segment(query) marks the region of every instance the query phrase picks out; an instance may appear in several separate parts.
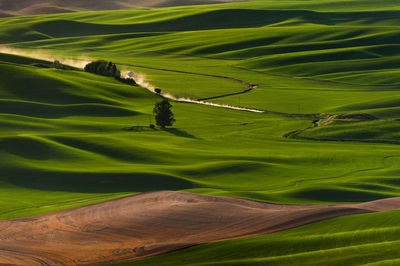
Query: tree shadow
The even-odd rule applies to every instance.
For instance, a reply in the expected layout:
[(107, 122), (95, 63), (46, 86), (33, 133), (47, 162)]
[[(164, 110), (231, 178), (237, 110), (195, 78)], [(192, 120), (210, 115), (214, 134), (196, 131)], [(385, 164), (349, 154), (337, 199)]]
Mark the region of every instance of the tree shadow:
[(143, 132), (148, 131), (146, 132), (153, 131), (159, 131), (159, 130), (167, 132), (174, 135), (178, 137), (182, 137), (196, 139), (200, 139), (195, 136), (183, 130), (182, 130), (175, 128), (151, 128), (148, 126), (131, 126), (133, 127), (129, 127), (123, 128), (123, 130), (131, 132)]
[(175, 128), (166, 128), (162, 129), (162, 130), (172, 134), (179, 137), (183, 137), (187, 138), (198, 139), (197, 137), (183, 130), (182, 130)]

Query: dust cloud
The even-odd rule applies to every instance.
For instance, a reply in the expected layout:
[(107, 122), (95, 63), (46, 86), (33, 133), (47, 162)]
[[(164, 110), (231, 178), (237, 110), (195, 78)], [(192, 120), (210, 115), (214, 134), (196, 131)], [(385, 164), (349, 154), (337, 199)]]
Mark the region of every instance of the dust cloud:
[(0, 47), (0, 53), (16, 55), (34, 58), (49, 61), (53, 61), (57, 60), (61, 63), (67, 65), (79, 68), (84, 68), (85, 65), (91, 62), (91, 60), (85, 58), (77, 59), (64, 58), (60, 56), (55, 56), (49, 55), (49, 53), (42, 50), (25, 50), (11, 47), (1, 46)]

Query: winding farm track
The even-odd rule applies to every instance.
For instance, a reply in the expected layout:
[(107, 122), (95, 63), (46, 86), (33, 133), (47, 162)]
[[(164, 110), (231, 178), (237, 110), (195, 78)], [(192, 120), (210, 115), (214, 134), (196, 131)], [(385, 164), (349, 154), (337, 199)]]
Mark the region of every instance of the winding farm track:
[(257, 85), (249, 83), (249, 82), (236, 78), (231, 77), (212, 74), (201, 73), (186, 71), (169, 69), (156, 67), (133, 64), (120, 63), (116, 62), (116, 64), (120, 65), (129, 66), (147, 69), (158, 70), (168, 72), (172, 72), (177, 73), (194, 75), (201, 76), (210, 77), (214, 78), (230, 80), (241, 84), (246, 86), (248, 88), (244, 90), (237, 92), (226, 94), (216, 96), (197, 99), (196, 101), (202, 101), (221, 98), (231, 96), (242, 94), (252, 91), (253, 89), (257, 87)]
[(259, 235), (288, 229), (322, 220), (345, 215), (400, 209), (400, 198), (393, 198), (358, 204), (314, 205), (280, 205), (235, 198), (209, 196), (182, 192), (160, 191), (121, 198), (83, 207), (30, 217), (0, 221), (0, 264), (39, 265), (83, 265), (112, 263), (133, 260), (168, 252), (199, 244), (241, 237)]
[[(215, 99), (247, 93), (257, 88), (257, 85), (235, 78), (210, 74), (191, 72), (161, 68), (139, 65), (121, 63), (115, 62), (119, 65), (129, 66), (147, 69), (153, 69), (162, 71), (180, 73), (211, 77), (231, 80), (246, 85), (248, 88), (243, 91), (216, 96), (199, 99), (181, 98), (173, 96), (169, 92), (165, 93), (160, 93), (159, 95), (165, 98), (179, 102), (186, 103), (191, 103), (211, 106), (228, 109), (251, 112), (258, 113), (263, 113), (298, 119), (303, 119), (307, 120), (314, 119), (318, 114), (293, 114), (274, 111), (268, 110), (263, 110), (251, 108), (234, 106), (230, 105), (220, 104), (212, 102), (208, 102), (207, 100)], [(154, 93), (155, 93), (152, 85), (147, 82), (142, 83), (133, 77), (135, 76), (131, 76), (127, 75), (131, 78), (135, 80), (138, 85)], [(135, 72), (127, 71), (133, 74)]]

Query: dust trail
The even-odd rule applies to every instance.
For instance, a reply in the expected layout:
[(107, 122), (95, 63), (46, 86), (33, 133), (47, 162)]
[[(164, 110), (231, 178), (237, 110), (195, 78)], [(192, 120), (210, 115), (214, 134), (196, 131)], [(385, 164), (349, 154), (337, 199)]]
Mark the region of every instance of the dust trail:
[(21, 49), (8, 47), (4, 46), (0, 46), (0, 53), (16, 55), (22, 56), (49, 61), (54, 61), (56, 60), (63, 64), (79, 68), (84, 68), (84, 66), (92, 61), (86, 58), (75, 59), (65, 58), (58, 56), (57, 57), (50, 55), (47, 53), (43, 51), (35, 49), (34, 51), (23, 50)]
[[(254, 109), (242, 107), (232, 106), (230, 105), (220, 104), (187, 98), (181, 97), (176, 97), (168, 93), (164, 93), (162, 92), (158, 94), (165, 98), (180, 102), (191, 103), (211, 106), (229, 109), (259, 113), (265, 113), (265, 111), (261, 110)], [(147, 81), (145, 75), (137, 73), (134, 73), (130, 71), (127, 71), (122, 74), (123, 79), (124, 78), (130, 78), (134, 80), (138, 85), (154, 93), (156, 93), (155, 91), (155, 87)]]
[[(40, 50), (31, 51), (8, 47), (4, 46), (0, 46), (0, 53), (17, 55), (29, 57), (49, 61), (53, 61), (57, 60), (61, 63), (66, 65), (73, 66), (78, 68), (82, 68), (89, 63), (93, 61), (92, 60), (80, 58), (76, 59), (64, 58), (57, 56), (57, 58), (47, 53)], [(190, 98), (176, 97), (168, 93), (160, 93), (160, 95), (165, 98), (180, 102), (191, 103), (211, 106), (229, 109), (252, 112), (257, 113), (265, 113), (265, 111), (254, 109), (214, 103), (191, 99)], [(124, 78), (130, 78), (134, 80), (137, 84), (146, 89), (156, 94), (155, 87), (146, 80), (145, 75), (131, 72), (132, 71), (127, 71), (120, 75)]]

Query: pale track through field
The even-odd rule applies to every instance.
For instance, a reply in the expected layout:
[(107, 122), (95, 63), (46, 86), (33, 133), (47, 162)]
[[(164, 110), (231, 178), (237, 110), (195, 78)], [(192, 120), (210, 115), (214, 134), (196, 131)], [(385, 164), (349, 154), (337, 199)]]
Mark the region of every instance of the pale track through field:
[(236, 78), (231, 77), (212, 74), (201, 73), (186, 71), (179, 70), (175, 70), (163, 68), (148, 66), (141, 65), (135, 64), (117, 63), (115, 64), (126, 66), (136, 67), (140, 68), (158, 70), (167, 72), (171, 72), (185, 74), (186, 74), (209, 77), (228, 80), (232, 81), (237, 82), (246, 86), (247, 87), (245, 90), (237, 92), (231, 93), (215, 96), (196, 99), (196, 101), (203, 101), (212, 99), (216, 99), (225, 97), (237, 95), (246, 93), (251, 91), (257, 87), (257, 85), (249, 83), (249, 82)]
[(359, 204), (299, 205), (289, 205), (273, 204), (236, 198), (211, 196), (175, 191), (157, 191), (159, 192), (144, 193), (77, 208), (46, 214), (23, 218), (0, 221), (0, 264), (45, 265), (89, 265), (123, 262), (161, 254), (199, 244), (276, 232), (331, 218), (347, 215), (394, 210), (400, 209), (400, 198), (391, 198)]
[[(162, 92), (158, 94), (163, 97), (174, 101), (186, 103), (191, 103), (210, 106), (235, 110), (252, 112), (257, 113), (265, 113), (265, 111), (261, 110), (243, 107), (234, 106), (230, 105), (219, 104), (211, 102), (207, 102), (203, 100), (196, 100), (188, 98), (180, 97), (176, 97), (169, 93), (164, 93)], [(130, 78), (134, 80), (140, 86), (152, 92), (157, 94), (155, 90), (155, 86), (152, 85), (139, 75), (140, 76), (136, 76), (133, 72), (129, 71), (127, 71), (124, 75), (125, 78)], [(240, 92), (243, 93), (245, 92)]]

